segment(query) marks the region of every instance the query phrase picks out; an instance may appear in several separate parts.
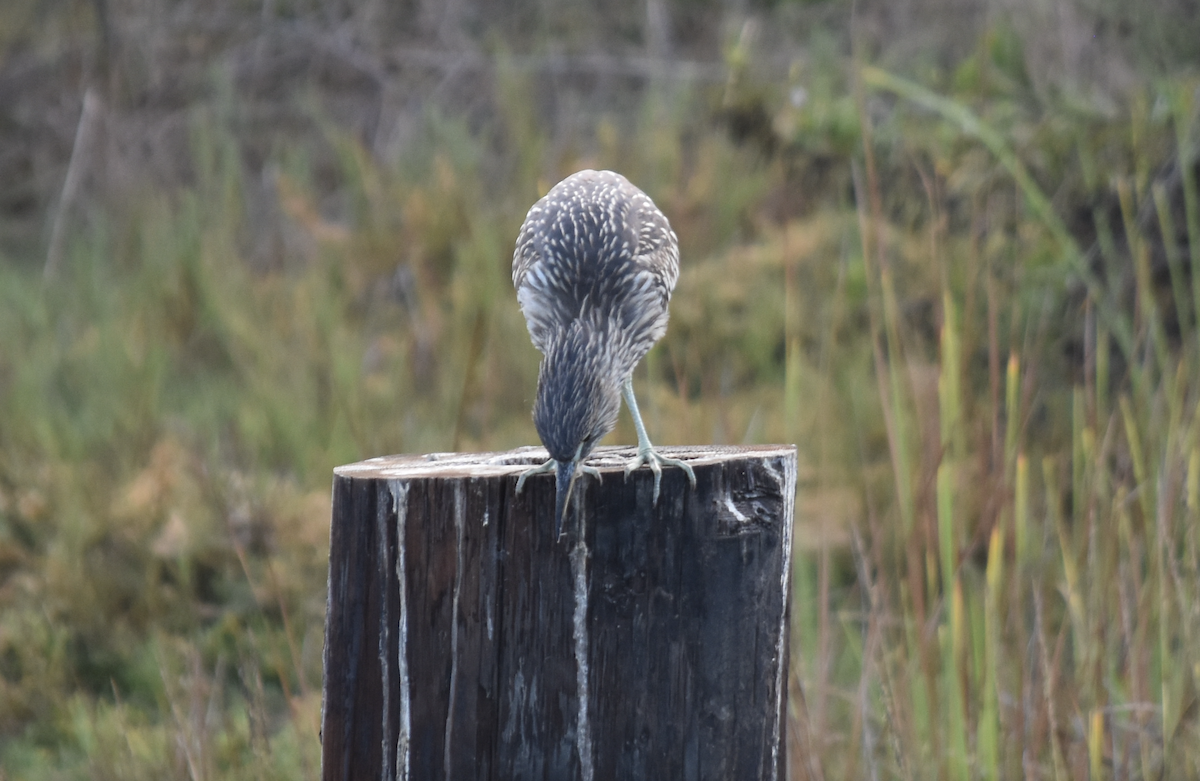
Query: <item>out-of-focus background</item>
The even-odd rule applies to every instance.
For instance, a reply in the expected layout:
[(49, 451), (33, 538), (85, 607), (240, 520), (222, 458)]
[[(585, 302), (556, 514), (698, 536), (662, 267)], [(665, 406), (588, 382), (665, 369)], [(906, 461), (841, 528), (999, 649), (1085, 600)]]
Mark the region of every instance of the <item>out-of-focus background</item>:
[[(557, 180), (582, 167), (619, 169), (657, 200), (679, 235), (683, 262), (668, 334), (634, 376), (655, 443), (797, 442), (802, 463), (794, 586), (790, 734), (793, 779), (1200, 778), (1200, 336), (1200, 207), (1197, 200), (1200, 19), (1191, 0), (620, 0), (616, 2), (211, 0), (4, 0), (0, 19), (0, 779), (316, 779), (331, 468), (381, 453), (509, 448), (538, 441), (529, 416), (538, 365), (508, 282), (513, 240), (527, 208)], [(635, 440), (626, 416), (608, 442)]]

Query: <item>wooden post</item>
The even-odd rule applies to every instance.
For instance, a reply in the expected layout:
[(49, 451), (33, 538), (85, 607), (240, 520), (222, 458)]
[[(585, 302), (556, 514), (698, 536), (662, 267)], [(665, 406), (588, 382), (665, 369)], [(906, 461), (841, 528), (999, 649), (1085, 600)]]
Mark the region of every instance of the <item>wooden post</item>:
[(491, 454), (446, 454), (379, 458), (335, 469), (326, 634), (322, 744), (324, 781), (379, 779), (784, 779), (790, 552), (796, 466), (794, 447), (665, 448), (665, 454), (688, 460), (696, 472), (695, 490), (678, 467), (664, 470), (658, 504), (651, 504), (653, 476), (646, 467), (625, 478), (621, 467), (633, 450), (603, 447), (588, 461), (602, 472), (602, 482), (581, 476), (560, 540), (553, 537), (554, 476), (531, 477), (521, 495), (514, 494), (518, 474), (547, 457), (540, 447)]

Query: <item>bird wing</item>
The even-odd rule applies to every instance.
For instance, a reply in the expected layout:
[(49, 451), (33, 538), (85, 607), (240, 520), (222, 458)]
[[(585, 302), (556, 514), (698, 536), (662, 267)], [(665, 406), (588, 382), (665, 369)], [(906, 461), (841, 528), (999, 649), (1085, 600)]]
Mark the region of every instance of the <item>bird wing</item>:
[(546, 340), (571, 319), (570, 301), (554, 292), (570, 286), (570, 271), (560, 263), (555, 263), (552, 254), (558, 241), (547, 237), (546, 222), (554, 217), (551, 213), (553, 207), (549, 194), (531, 207), (519, 234), (513, 258), (512, 277), (518, 300), (534, 345), (541, 352), (546, 353)]
[(631, 241), (636, 284), (628, 286), (629, 297), (640, 313), (630, 324), (635, 332), (647, 327), (653, 344), (665, 333), (670, 297), (678, 279), (679, 269), (678, 241), (666, 217), (647, 195), (626, 181), (630, 206), (626, 221), (626, 229)]
[[(668, 317), (667, 306), (678, 276), (678, 243), (666, 217), (644, 193), (618, 174), (606, 171), (582, 171), (562, 181), (531, 208), (520, 231), (514, 253), (512, 272), (514, 286), (534, 345), (544, 354), (547, 341), (590, 308), (602, 307), (605, 317), (615, 320), (614, 336), (630, 343), (621, 353), (630, 359), (629, 371), (665, 332)], [(591, 246), (585, 251), (580, 242)]]

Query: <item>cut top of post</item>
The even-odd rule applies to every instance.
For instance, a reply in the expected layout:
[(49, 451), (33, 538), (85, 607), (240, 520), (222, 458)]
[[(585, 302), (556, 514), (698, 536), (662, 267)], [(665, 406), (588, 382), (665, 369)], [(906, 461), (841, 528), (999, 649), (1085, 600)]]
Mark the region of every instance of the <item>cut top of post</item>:
[[(392, 455), (373, 458), (335, 468), (335, 476), (354, 479), (407, 479), (438, 477), (493, 477), (507, 475), (517, 476), (530, 467), (544, 462), (549, 456), (544, 447), (529, 446), (501, 452), (467, 453), (432, 453), (424, 455)], [(795, 453), (794, 447), (782, 445), (756, 445), (752, 446), (710, 446), (656, 447), (660, 454), (684, 460), (694, 467), (706, 465), (741, 456), (763, 457), (786, 456)], [(635, 447), (623, 446), (598, 447), (585, 463), (604, 474), (623, 474), (625, 464), (636, 452)]]

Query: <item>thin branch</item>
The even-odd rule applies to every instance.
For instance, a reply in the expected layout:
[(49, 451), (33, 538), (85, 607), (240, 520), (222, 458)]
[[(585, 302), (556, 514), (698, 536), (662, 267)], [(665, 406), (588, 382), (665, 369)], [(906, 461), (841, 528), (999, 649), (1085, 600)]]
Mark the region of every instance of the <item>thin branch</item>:
[(94, 88), (89, 87), (85, 93), (82, 110), (74, 139), (73, 148), (53, 224), (43, 272), (44, 279), (48, 280), (54, 278), (61, 263), (67, 218), (68, 214), (78, 197), (84, 176), (89, 166), (95, 131), (102, 114), (103, 105)]

